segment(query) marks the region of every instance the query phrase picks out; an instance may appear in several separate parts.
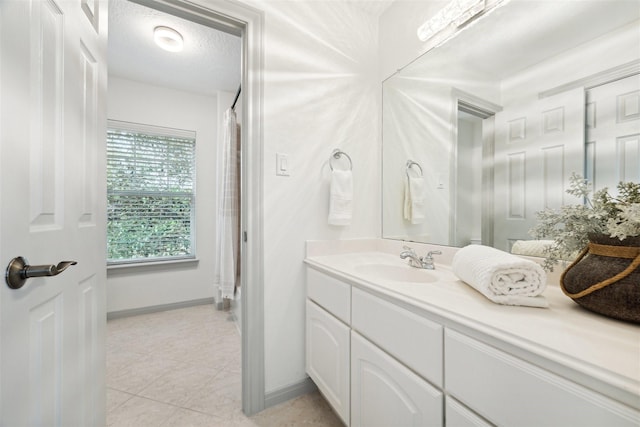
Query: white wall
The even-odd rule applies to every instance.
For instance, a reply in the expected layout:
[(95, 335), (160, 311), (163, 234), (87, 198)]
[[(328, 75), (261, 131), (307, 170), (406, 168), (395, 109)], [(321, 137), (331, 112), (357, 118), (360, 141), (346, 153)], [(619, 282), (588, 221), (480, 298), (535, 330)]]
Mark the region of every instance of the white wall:
[[(267, 393), (302, 382), (306, 377), (304, 366), (304, 312), (305, 282), (304, 267), (305, 241), (309, 239), (341, 239), (380, 236), (379, 171), (379, 112), (380, 84), (377, 77), (377, 18), (363, 14), (354, 2), (318, 1), (270, 1), (246, 0), (247, 4), (265, 12), (264, 78), (264, 224), (265, 366), (266, 370), (265, 389)], [(355, 196), (352, 225), (345, 227), (329, 226), (327, 222), (329, 173), (328, 161), (332, 148), (340, 148), (350, 155), (353, 161), (354, 187)], [(275, 176), (275, 153), (289, 154), (290, 177)]]
[(108, 95), (108, 118), (112, 119), (196, 131), (196, 168), (197, 172), (196, 195), (196, 246), (198, 262), (194, 263), (165, 266), (132, 267), (107, 270), (107, 312), (111, 312), (213, 297), (214, 293), (213, 275), (214, 267), (216, 167), (217, 101), (215, 97), (209, 97), (152, 86), (110, 76)]
[(399, 69), (405, 66), (432, 47), (434, 43), (420, 41), (417, 36), (417, 30), (421, 25), (444, 7), (450, 0), (435, 1), (415, 0), (397, 0), (380, 16), (379, 33), (380, 55), (379, 72), (382, 80), (389, 77)]
[(605, 35), (566, 51), (559, 55), (547, 59), (517, 74), (502, 82), (502, 105), (507, 105), (530, 99), (537, 99), (539, 93), (572, 81), (591, 76), (595, 74), (633, 61), (637, 61), (640, 57), (640, 21), (635, 21)]

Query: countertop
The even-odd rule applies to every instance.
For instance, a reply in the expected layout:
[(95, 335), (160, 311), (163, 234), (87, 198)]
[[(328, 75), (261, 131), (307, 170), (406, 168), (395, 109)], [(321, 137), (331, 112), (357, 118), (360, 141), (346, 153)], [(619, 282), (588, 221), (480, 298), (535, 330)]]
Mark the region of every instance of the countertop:
[(556, 281), (557, 275), (551, 277), (543, 294), (549, 303), (549, 308), (535, 308), (495, 304), (457, 278), (447, 265), (456, 249), (447, 247), (412, 245), (420, 255), (425, 250), (442, 249), (444, 253), (440, 263), (436, 262), (436, 270), (439, 280), (431, 283), (395, 282), (364, 275), (355, 266), (366, 264), (385, 264), (405, 266), (407, 261), (399, 259), (398, 244), (368, 241), (337, 244), (336, 253), (331, 253), (331, 244), (308, 242), (307, 265), (363, 289), (371, 291), (403, 306), (436, 318), (446, 326), (463, 332), (471, 330), (498, 343), (505, 349), (537, 365), (610, 396), (636, 409), (640, 409), (640, 326), (608, 318), (585, 310), (563, 294)]

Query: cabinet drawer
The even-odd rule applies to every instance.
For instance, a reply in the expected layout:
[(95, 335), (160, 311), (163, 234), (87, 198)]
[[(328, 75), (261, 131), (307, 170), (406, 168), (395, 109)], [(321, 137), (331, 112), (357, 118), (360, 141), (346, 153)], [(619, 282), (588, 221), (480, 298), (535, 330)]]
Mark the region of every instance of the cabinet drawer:
[(351, 332), (351, 373), (352, 377), (351, 404), (351, 427), (388, 427), (392, 426), (415, 427), (441, 427), (443, 423), (443, 396), (441, 392), (364, 338), (355, 332)]
[(443, 367), (443, 330), (442, 326), (387, 301), (355, 288), (352, 291), (352, 327), (380, 347), (436, 386), (442, 387)]
[(306, 304), (306, 371), (318, 387), (321, 392), (345, 424), (349, 426), (350, 400), (350, 328), (312, 302), (307, 299)]
[(307, 296), (312, 300), (347, 324), (350, 324), (351, 290), (351, 286), (341, 281), (311, 268), (307, 268)]
[(445, 374), (447, 391), (470, 408), (494, 424), (508, 426), (591, 426), (595, 427), (610, 426), (619, 426), (638, 427), (640, 420), (640, 413), (606, 397), (469, 337), (447, 329), (445, 335)]

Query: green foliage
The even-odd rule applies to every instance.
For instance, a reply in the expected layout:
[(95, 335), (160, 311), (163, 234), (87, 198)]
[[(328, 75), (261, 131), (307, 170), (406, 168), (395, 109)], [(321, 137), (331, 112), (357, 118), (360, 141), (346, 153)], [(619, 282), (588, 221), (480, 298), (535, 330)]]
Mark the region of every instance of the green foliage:
[(591, 185), (579, 174), (573, 173), (570, 179), (570, 187), (566, 192), (571, 195), (584, 198), (586, 203), (582, 205), (564, 205), (559, 210), (547, 209), (537, 213), (539, 223), (529, 232), (535, 239), (553, 239), (554, 243), (545, 250), (546, 257), (543, 267), (549, 271), (553, 271), (553, 267), (561, 260), (571, 259), (588, 244), (588, 234), (605, 234), (622, 240), (627, 237), (640, 235), (640, 184), (631, 182), (624, 183), (620, 182), (617, 187), (618, 193), (617, 197), (612, 196), (606, 188), (596, 191), (590, 200), (589, 195), (592, 190)]
[(108, 259), (112, 261), (122, 260), (182, 256), (191, 254), (191, 201), (189, 197), (181, 197), (121, 195), (109, 195), (108, 200), (108, 221), (107, 225)]

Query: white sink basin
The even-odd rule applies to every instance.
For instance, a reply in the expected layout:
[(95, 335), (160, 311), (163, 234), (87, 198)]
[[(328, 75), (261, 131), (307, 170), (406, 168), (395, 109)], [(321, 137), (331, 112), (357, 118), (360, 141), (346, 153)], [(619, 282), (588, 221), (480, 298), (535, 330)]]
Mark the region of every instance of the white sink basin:
[(407, 265), (375, 264), (363, 264), (355, 266), (355, 270), (362, 275), (381, 280), (397, 282), (431, 283), (438, 280), (438, 276), (433, 271), (411, 267)]

